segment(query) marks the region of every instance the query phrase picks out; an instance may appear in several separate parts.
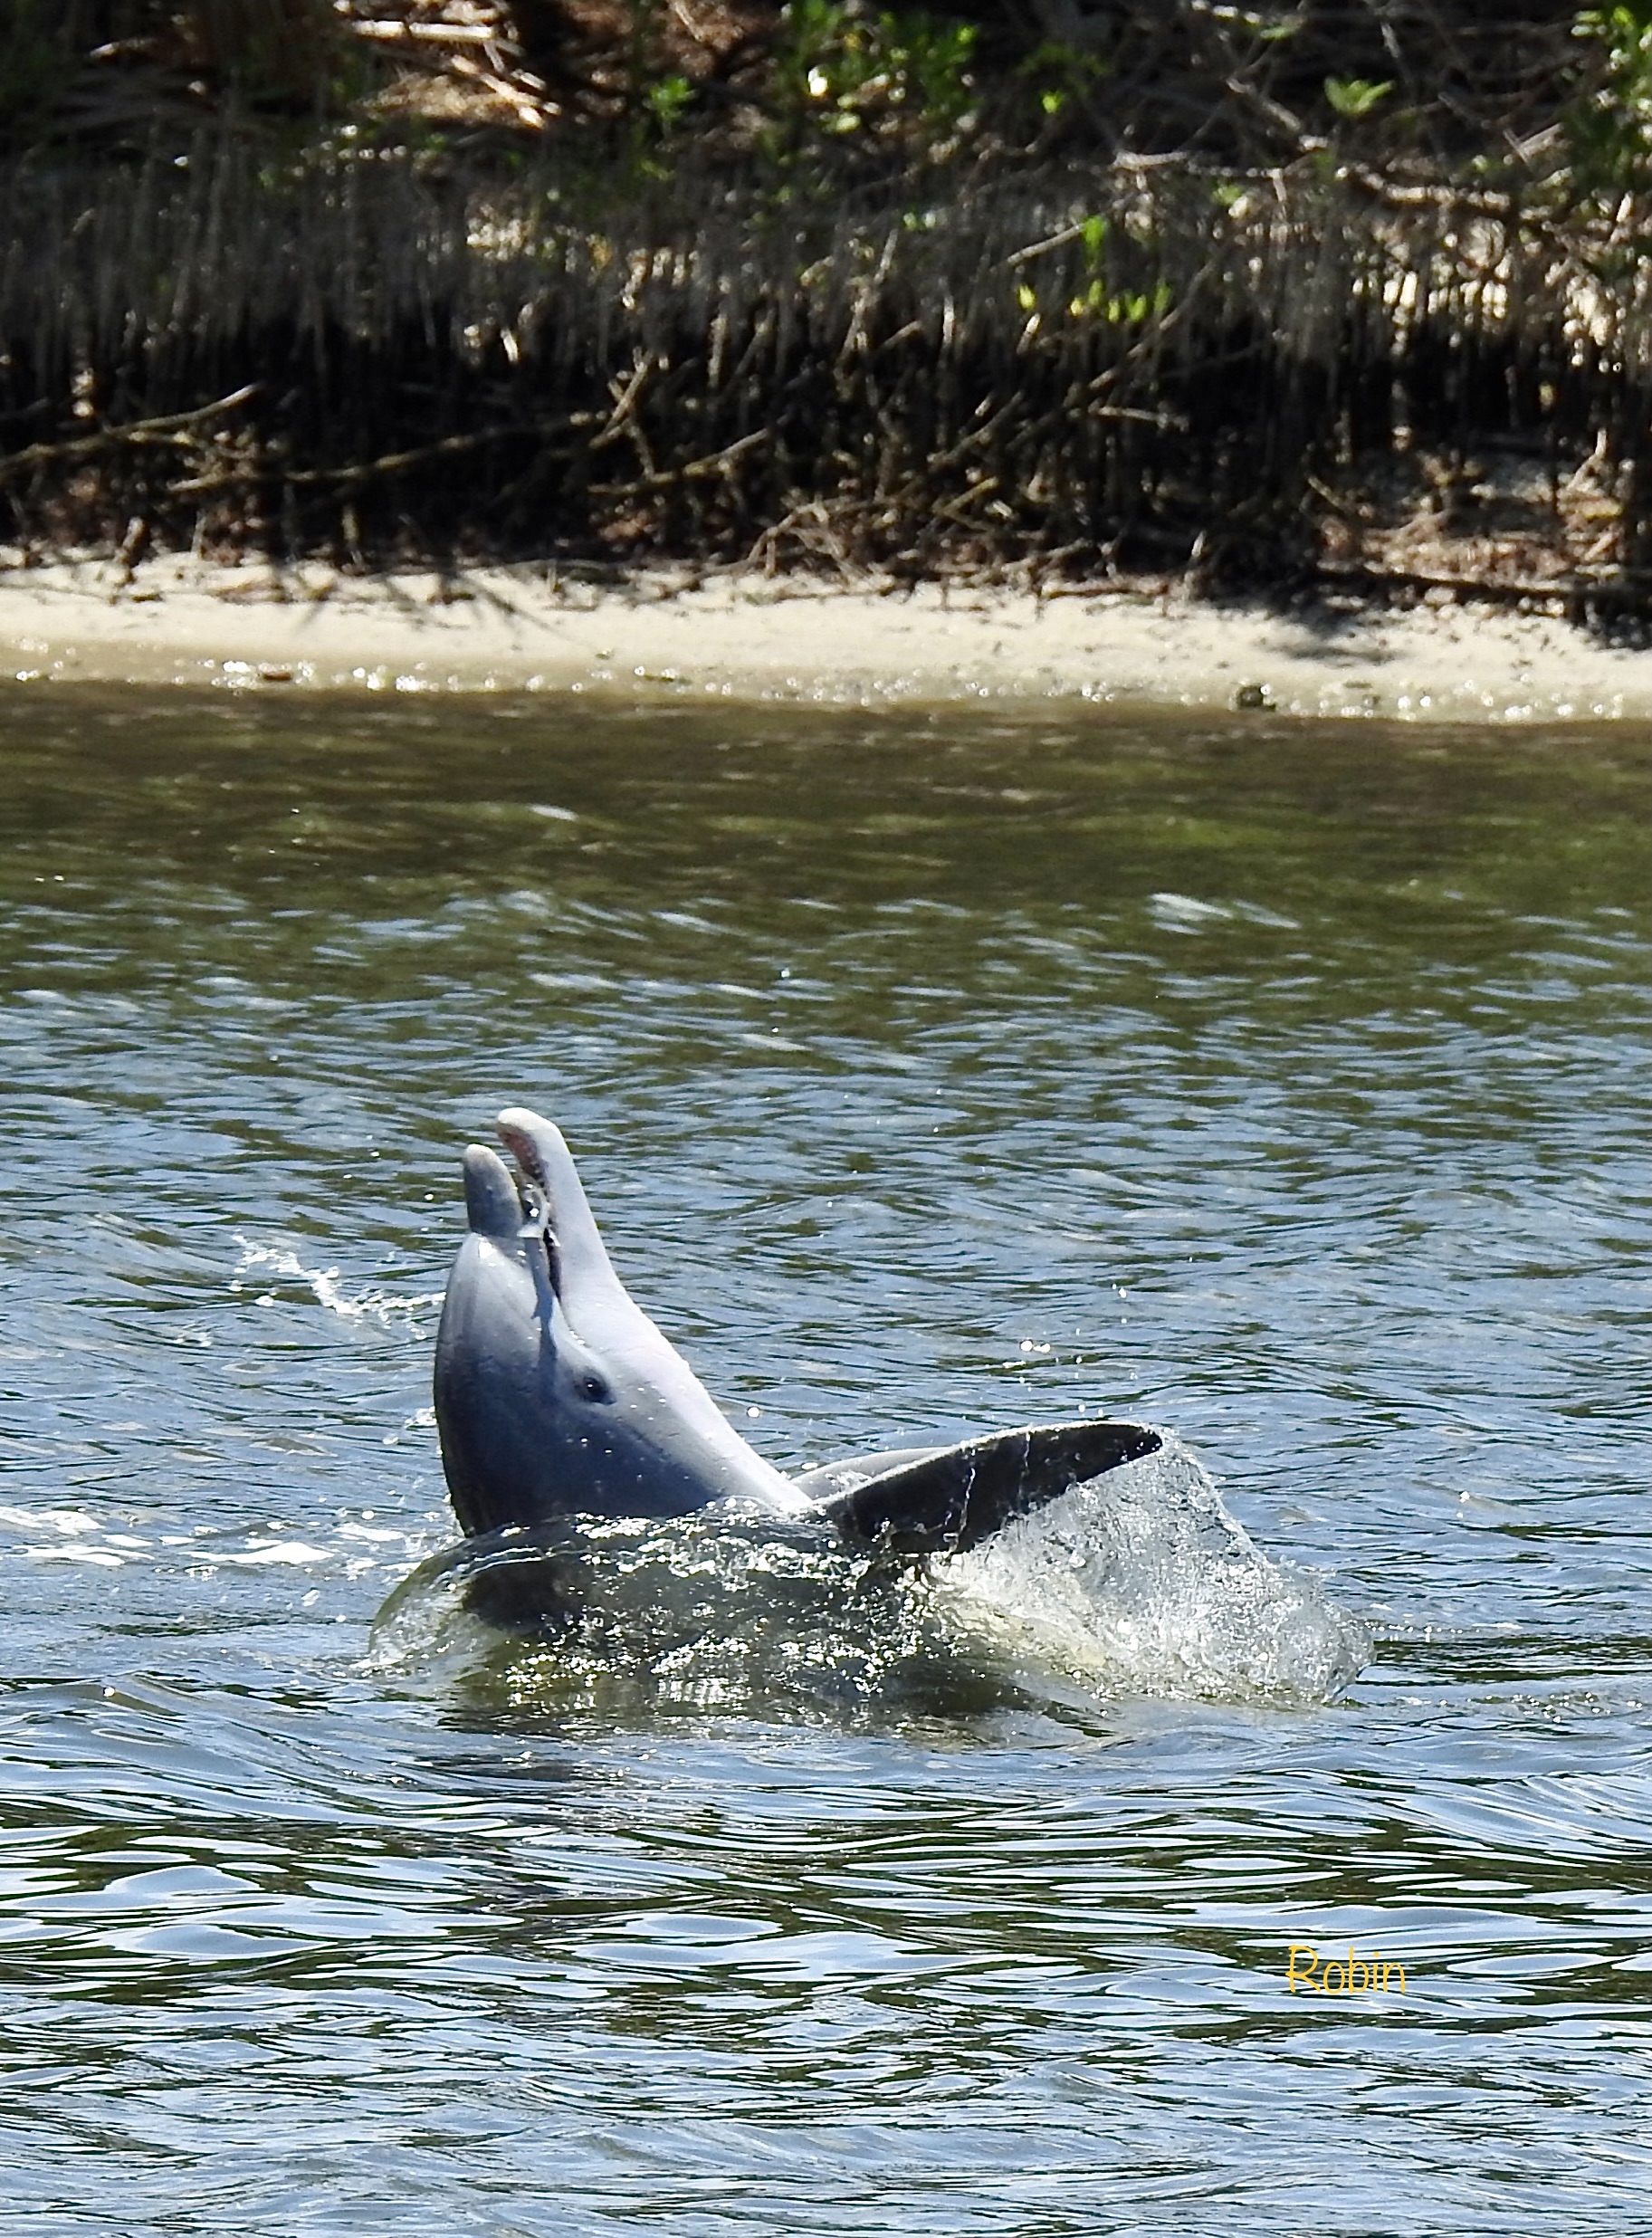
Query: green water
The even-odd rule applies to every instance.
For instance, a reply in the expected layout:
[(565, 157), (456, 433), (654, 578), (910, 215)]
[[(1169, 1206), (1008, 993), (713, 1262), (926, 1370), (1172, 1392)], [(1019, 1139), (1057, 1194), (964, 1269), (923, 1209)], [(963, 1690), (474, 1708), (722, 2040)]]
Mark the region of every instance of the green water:
[[(0, 1806), (0, 2227), (43, 2238), (86, 2233), (881, 2233), (1007, 2238), (1103, 2232), (1619, 2233), (1642, 2201), (1650, 1644), (1645, 1581), (1646, 741), (1633, 733), (941, 716), (77, 693), (36, 687), (0, 694), (0, 1028), (9, 1207), (0, 1242), (0, 1551), (6, 1583)], [(1103, 1411), (1173, 1427), (1258, 1545), (1373, 1633), (1370, 1665), (1323, 1699), (1177, 1678), (1163, 1652), (1095, 1669), (1005, 1640), (856, 1662), (874, 1612), (848, 1579), (808, 1611), (834, 1652), (787, 1680), (711, 1638), (624, 1670), (369, 1640), (384, 1596), (450, 1532), (427, 1404), (434, 1321), (458, 1228), (457, 1152), (513, 1100), (564, 1125), (622, 1272), (759, 1448), (784, 1468), (891, 1442)], [(1336, 1995), (1286, 1985), (1289, 1946), (1403, 1964), (1406, 1987)]]

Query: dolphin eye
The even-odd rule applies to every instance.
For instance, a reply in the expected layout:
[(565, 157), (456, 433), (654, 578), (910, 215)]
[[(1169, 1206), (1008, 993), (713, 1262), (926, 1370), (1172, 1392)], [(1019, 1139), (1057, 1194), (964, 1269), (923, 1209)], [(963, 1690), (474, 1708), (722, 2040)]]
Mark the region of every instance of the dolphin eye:
[(607, 1401), (612, 1395), (610, 1387), (604, 1378), (593, 1372), (586, 1371), (578, 1379), (577, 1389), (581, 1398), (593, 1402)]

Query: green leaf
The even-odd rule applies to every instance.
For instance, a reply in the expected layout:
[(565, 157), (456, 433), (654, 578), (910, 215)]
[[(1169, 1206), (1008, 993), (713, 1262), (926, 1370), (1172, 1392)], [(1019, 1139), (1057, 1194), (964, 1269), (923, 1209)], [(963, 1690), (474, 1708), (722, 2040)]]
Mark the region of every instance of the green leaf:
[(1340, 116), (1349, 120), (1365, 117), (1392, 89), (1391, 81), (1373, 81), (1356, 79), (1327, 78), (1324, 81), (1325, 95), (1332, 110)]

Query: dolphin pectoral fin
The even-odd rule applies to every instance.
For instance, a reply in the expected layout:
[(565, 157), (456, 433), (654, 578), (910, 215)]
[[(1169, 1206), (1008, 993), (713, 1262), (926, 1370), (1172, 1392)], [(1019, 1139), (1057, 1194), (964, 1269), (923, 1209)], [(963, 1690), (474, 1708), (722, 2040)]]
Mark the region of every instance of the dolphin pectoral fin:
[[(966, 1552), (1015, 1519), (1048, 1505), (1078, 1485), (1160, 1449), (1160, 1433), (1141, 1425), (1113, 1422), (1083, 1422), (1004, 1431), (905, 1459), (883, 1455), (870, 1458), (894, 1464), (820, 1502), (820, 1508), (850, 1543), (901, 1554)], [(810, 1477), (856, 1471), (852, 1462), (831, 1465)]]
[(589, 1563), (563, 1526), (539, 1529), (504, 1528), (466, 1539), (425, 1560), (395, 1592), (393, 1602), (445, 1584), (462, 1608), (494, 1630), (517, 1639), (548, 1642), (563, 1639), (578, 1630), (586, 1607)]
[(587, 1604), (585, 1566), (554, 1552), (523, 1552), (520, 1556), (482, 1566), (462, 1582), (459, 1597), (467, 1612), (497, 1631), (515, 1638), (548, 1643), (564, 1639), (578, 1630)]

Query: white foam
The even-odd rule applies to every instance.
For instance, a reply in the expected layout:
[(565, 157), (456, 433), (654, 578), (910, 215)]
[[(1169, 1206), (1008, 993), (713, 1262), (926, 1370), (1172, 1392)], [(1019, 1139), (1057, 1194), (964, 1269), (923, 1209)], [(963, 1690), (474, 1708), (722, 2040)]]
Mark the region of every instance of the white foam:
[(10, 1525), (21, 1530), (54, 1529), (64, 1534), (73, 1535), (95, 1532), (100, 1527), (96, 1519), (78, 1510), (57, 1508), (35, 1508), (16, 1505), (0, 1505), (0, 1525)]
[[(281, 1280), (303, 1283), (324, 1308), (349, 1321), (372, 1321), (387, 1329), (400, 1329), (422, 1337), (425, 1333), (424, 1315), (440, 1306), (443, 1292), (400, 1296), (372, 1286), (351, 1295), (340, 1283), (339, 1267), (310, 1267), (290, 1248), (252, 1244), (238, 1233), (234, 1239), (242, 1253), (234, 1272), (238, 1280), (263, 1270)], [(259, 1302), (272, 1302), (272, 1293)]]
[(67, 1561), (109, 1568), (154, 1564), (164, 1569), (182, 1566), (194, 1575), (209, 1574), (221, 1568), (321, 1568), (349, 1578), (377, 1569), (398, 1570), (425, 1549), (429, 1535), (423, 1523), (397, 1528), (373, 1525), (368, 1510), (359, 1518), (348, 1510), (340, 1512), (337, 1528), (315, 1539), (287, 1533), (266, 1518), (250, 1521), (239, 1531), (207, 1523), (190, 1532), (148, 1535), (131, 1526), (152, 1518), (115, 1512), (106, 1516), (73, 1508), (0, 1503), (0, 1535), (6, 1556), (36, 1561)]
[(336, 1554), (300, 1540), (254, 1541), (241, 1550), (218, 1552), (215, 1558), (216, 1564), (251, 1566), (281, 1564), (304, 1566), (336, 1560)]

